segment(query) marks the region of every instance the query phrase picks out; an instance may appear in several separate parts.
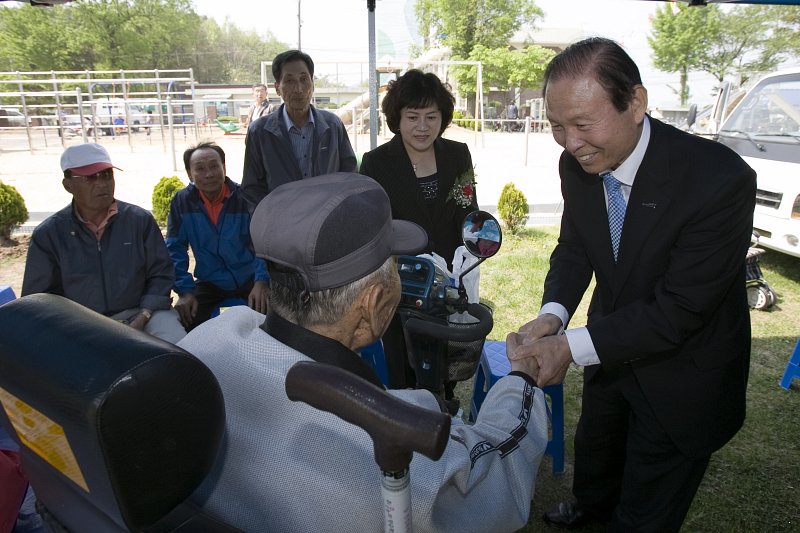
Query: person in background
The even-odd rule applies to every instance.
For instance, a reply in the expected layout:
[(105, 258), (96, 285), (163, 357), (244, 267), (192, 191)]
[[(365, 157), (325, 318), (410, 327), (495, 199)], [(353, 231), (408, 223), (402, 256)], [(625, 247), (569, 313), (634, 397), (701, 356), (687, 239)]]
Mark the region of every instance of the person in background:
[(276, 92), (283, 99), (283, 103), (277, 110), (251, 125), (247, 133), (242, 184), (243, 192), (253, 208), (272, 190), (281, 184), (314, 176), (341, 171), (347, 172), (356, 170), (356, 158), (343, 123), (336, 115), (328, 111), (316, 109), (311, 103), (314, 87), (314, 63), (309, 55), (298, 50), (289, 50), (278, 55), (273, 59), (272, 66)]
[(114, 199), (114, 168), (107, 150), (99, 144), (88, 143), (69, 146), (61, 155), (62, 185), (73, 197), (71, 204), (49, 217), (35, 228), (30, 241), (21, 291), (23, 296), (36, 293), (50, 293), (63, 296), (99, 313), (173, 343), (181, 339), (186, 333), (171, 305), (170, 292), (175, 279), (174, 269), (160, 230), (153, 216), (143, 208)]
[[(173, 290), (180, 296), (175, 306), (187, 331), (207, 320), (224, 299), (244, 299), (253, 310), (263, 314), (267, 312), (268, 290), (268, 278), (264, 261), (255, 257), (249, 232), (250, 218), (249, 204), (243, 196), (240, 187), (226, 176), (225, 154), (221, 147), (211, 142), (202, 142), (185, 150), (183, 157), (190, 184), (176, 193), (171, 202), (168, 219), (166, 244), (175, 267), (176, 280)], [(189, 271), (188, 247), (191, 247), (195, 262), (193, 275)]]
[[(361, 174), (372, 177), (383, 187), (390, 199), (393, 217), (414, 222), (424, 228), (428, 236), (427, 252), (434, 252), (446, 261), (451, 272), (455, 251), (462, 243), (462, 225), (467, 214), (478, 208), (471, 154), (466, 144), (442, 138), (442, 134), (452, 121), (455, 98), (435, 74), (414, 70), (410, 70), (390, 83), (382, 103), (387, 126), (395, 135), (390, 141), (364, 154), (360, 170)], [(392, 322), (383, 339), (391, 385), (395, 387), (414, 386), (415, 380), (407, 361), (405, 343), (399, 317)]]
[[(395, 255), (418, 252), (426, 242), (425, 232), (412, 222), (392, 220), (388, 196), (376, 182), (359, 174), (337, 173), (284, 184), (270, 193), (255, 210), (250, 229), (257, 255), (267, 260), (270, 277), (270, 307), (266, 317), (245, 307), (235, 307), (192, 331), (178, 344), (204, 362), (216, 376), (225, 398), (226, 440), (208, 476), (189, 499), (217, 518), (247, 532), (382, 531), (384, 520), (373, 443), (367, 432), (337, 417), (286, 397), (286, 374), (299, 360), (334, 365), (383, 388), (376, 372), (355, 351), (380, 337), (400, 300), (400, 282)], [(544, 394), (536, 385), (536, 364), (533, 358), (513, 363), (510, 374), (501, 378), (490, 390), (473, 426), (453, 421), (444, 455), (437, 462), (415, 453), (410, 466), (413, 529), (417, 531), (456, 532), (511, 532), (527, 524), (539, 465), (547, 443), (548, 427)], [(439, 411), (437, 400), (428, 390), (394, 390), (387, 392), (422, 408)]]
[[(548, 523), (573, 529), (594, 522), (608, 522), (614, 532), (675, 532), (679, 531), (712, 455), (735, 435), (744, 422), (750, 351), (750, 318), (745, 287), (745, 256), (750, 243), (756, 188), (756, 173), (728, 147), (679, 130), (646, 115), (648, 99), (636, 64), (615, 41), (594, 37), (569, 46), (547, 65), (543, 82), (547, 113), (555, 141), (564, 148), (559, 164), (564, 202), (560, 235), (550, 261), (539, 316), (520, 329), (524, 341), (508, 353), (511, 361), (533, 356), (540, 363), (539, 385), (561, 382), (572, 363), (583, 367), (582, 409), (575, 436), (574, 501), (566, 501), (544, 516)], [(569, 323), (592, 279), (596, 280), (586, 326), (566, 329)]]
[(506, 113), (507, 119), (511, 122), (507, 122), (507, 131), (518, 131), (519, 127), (516, 121), (518, 118), (518, 109), (515, 103), (513, 101), (508, 104)]
[(268, 100), (268, 87), (264, 84), (257, 84), (253, 86), (253, 91), (254, 103), (251, 107), (245, 121), (245, 128), (247, 129), (251, 123), (255, 121), (256, 119), (267, 115), (273, 111), (273, 107)]

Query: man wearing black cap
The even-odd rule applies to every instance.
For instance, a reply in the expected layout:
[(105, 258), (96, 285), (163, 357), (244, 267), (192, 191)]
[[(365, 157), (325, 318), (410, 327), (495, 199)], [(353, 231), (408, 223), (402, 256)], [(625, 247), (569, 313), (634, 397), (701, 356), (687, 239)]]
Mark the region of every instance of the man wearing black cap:
[[(334, 416), (286, 398), (285, 375), (297, 361), (315, 360), (344, 368), (379, 386), (378, 376), (354, 351), (381, 337), (400, 300), (400, 285), (395, 256), (416, 252), (426, 246), (426, 233), (414, 223), (391, 219), (391, 206), (384, 190), (372, 179), (353, 173), (336, 173), (289, 183), (274, 189), (256, 208), (251, 224), (251, 235), (257, 256), (266, 258), (270, 276), (270, 300), (267, 318), (244, 306), (234, 308), (190, 332), (179, 344), (202, 360), (217, 376), (226, 404), (226, 441), (209, 476), (191, 498), (210, 513), (245, 531), (379, 531), (383, 526), (378, 470), (373, 458), (373, 444), (365, 431)], [(492, 387), (473, 427), (454, 419), (449, 444), (439, 462), (415, 454), (410, 468), (414, 530), (421, 531), (512, 531), (526, 525), (537, 471), (547, 440), (547, 422), (543, 394), (534, 381), (539, 369), (530, 357), (524, 365), (513, 364), (511, 374)], [(414, 404), (439, 411), (435, 397), (425, 389), (390, 392)]]
[(114, 166), (106, 149), (99, 144), (85, 143), (68, 147), (61, 155), (62, 185), (73, 197), (71, 204), (46, 219), (34, 230), (29, 246), (21, 294), (48, 293), (61, 295), (88, 308), (173, 343), (181, 339), (186, 333), (171, 305), (170, 293), (175, 277), (174, 268), (160, 231), (152, 215), (142, 208), (115, 199)]

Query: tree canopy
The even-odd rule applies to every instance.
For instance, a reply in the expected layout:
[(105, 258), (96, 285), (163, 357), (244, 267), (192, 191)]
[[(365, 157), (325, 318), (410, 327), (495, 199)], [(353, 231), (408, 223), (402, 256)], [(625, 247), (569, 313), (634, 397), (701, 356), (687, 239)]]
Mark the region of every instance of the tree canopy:
[(268, 34), (266, 41), (254, 32), (243, 31), (231, 23), (217, 24), (214, 20), (197, 15), (190, 0), (86, 0), (50, 9), (37, 8), (26, 5), (0, 8), (0, 70), (17, 71), (151, 69), (194, 69), (195, 78), (202, 83), (251, 83), (260, 79), (260, 60), (272, 57), (289, 47)]
[(743, 5), (724, 10), (715, 4), (702, 7), (690, 7), (684, 4), (665, 4), (657, 9), (653, 21), (653, 31), (648, 40), (653, 52), (653, 61), (656, 68), (666, 72), (677, 72), (680, 76), (679, 98), (682, 105), (687, 105), (690, 94), (687, 82), (690, 70), (710, 73), (720, 82), (735, 74), (742, 82), (754, 73), (775, 69), (782, 61), (800, 55), (800, 11), (794, 6), (773, 6)]
[[(472, 61), (480, 61), (485, 67), (483, 73), (483, 90), (488, 91), (491, 86), (508, 92), (520, 87), (535, 87), (541, 82), (545, 68), (556, 52), (537, 45), (532, 45), (520, 50), (511, 50), (501, 47), (491, 49), (482, 45), (478, 45), (473, 48), (468, 59)], [(461, 66), (457, 71), (457, 78), (462, 89), (469, 92), (474, 92), (477, 87), (477, 66)]]
[(542, 18), (543, 13), (533, 0), (417, 0), (415, 8), (418, 20), (420, 33), (425, 40), (425, 47), (443, 45), (450, 48), (454, 59), (467, 59), (475, 46), (479, 45), (489, 49), (506, 47), (514, 33), (526, 24), (533, 25)]

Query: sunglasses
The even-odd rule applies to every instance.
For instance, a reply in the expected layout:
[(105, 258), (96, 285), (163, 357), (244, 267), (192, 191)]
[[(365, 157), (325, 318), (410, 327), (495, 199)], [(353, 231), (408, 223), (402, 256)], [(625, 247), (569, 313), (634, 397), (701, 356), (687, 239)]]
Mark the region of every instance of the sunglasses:
[(91, 184), (95, 183), (99, 180), (105, 181), (109, 181), (113, 179), (114, 175), (113, 170), (109, 168), (96, 173), (90, 175), (84, 176), (71, 175), (70, 177), (79, 181), (86, 184)]

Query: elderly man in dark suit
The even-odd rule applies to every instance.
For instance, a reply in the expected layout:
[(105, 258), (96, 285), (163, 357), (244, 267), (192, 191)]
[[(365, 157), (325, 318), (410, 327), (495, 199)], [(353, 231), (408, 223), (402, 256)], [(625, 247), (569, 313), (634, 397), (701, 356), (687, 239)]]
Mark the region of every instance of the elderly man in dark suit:
[[(545, 96), (554, 138), (564, 149), (559, 165), (565, 204), (559, 239), (545, 283), (542, 308), (538, 317), (521, 328), (523, 342), (510, 335), (510, 358), (535, 357), (541, 366), (539, 385), (562, 381), (570, 364), (583, 366), (582, 412), (576, 432), (573, 492), (578, 502), (563, 502), (544, 519), (557, 526), (576, 528), (593, 521), (610, 522), (612, 531), (679, 531), (713, 452), (727, 443), (743, 424), (750, 351), (750, 322), (745, 290), (745, 257), (751, 233), (756, 184), (754, 171), (737, 155), (720, 144), (684, 133), (647, 116), (647, 94), (635, 64), (616, 42), (594, 37), (570, 46), (550, 62), (545, 74)], [(570, 329), (561, 335), (593, 277), (596, 281), (586, 327)]]

